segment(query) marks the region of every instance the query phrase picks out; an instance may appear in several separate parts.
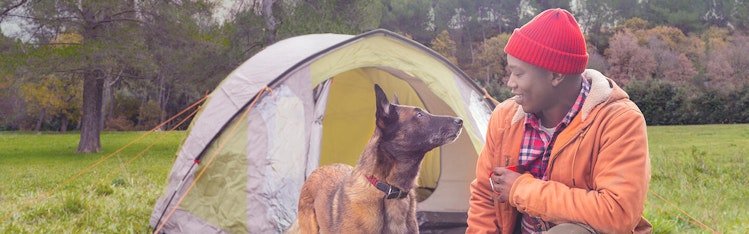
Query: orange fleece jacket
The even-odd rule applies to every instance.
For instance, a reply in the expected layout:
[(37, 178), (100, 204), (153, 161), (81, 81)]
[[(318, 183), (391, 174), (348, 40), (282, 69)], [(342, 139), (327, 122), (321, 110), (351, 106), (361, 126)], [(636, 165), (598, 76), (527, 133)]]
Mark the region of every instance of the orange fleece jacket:
[(548, 181), (539, 180), (526, 173), (517, 179), (510, 190), (509, 202), (499, 202), (491, 190), (487, 176), (494, 167), (516, 165), (523, 135), (525, 113), (513, 99), (502, 103), (493, 111), (488, 126), (486, 141), (478, 160), (475, 180), (470, 185), (471, 193), (467, 233), (512, 233), (515, 228), (519, 210), (553, 223), (576, 222), (586, 224), (601, 233), (646, 233), (652, 230), (651, 226), (642, 216), (650, 179), (650, 165), (645, 121), (641, 112), (624, 91), (598, 71), (586, 70), (582, 75), (591, 82), (591, 90), (580, 112), (560, 134), (554, 144), (547, 169)]

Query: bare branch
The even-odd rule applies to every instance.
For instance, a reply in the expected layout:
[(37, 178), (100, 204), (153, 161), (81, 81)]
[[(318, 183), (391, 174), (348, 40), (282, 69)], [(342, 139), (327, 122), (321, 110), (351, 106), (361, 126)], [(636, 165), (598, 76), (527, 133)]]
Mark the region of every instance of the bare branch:
[(102, 20), (95, 23), (99, 24), (114, 23), (122, 21), (130, 22), (141, 23), (145, 23), (141, 21), (136, 19), (123, 18), (121, 19), (114, 19)]
[(36, 46), (46, 46), (63, 45), (81, 45), (80, 43), (66, 42), (58, 42), (40, 43), (29, 42), (25, 44)]
[(124, 69), (120, 69), (120, 70), (113, 81), (107, 84), (107, 86), (111, 86), (115, 84), (123, 77), (122, 75), (124, 71)]
[(82, 74), (99, 73), (99, 75), (113, 76), (117, 76), (117, 80), (113, 81), (115, 82), (121, 78), (136, 79), (146, 79), (149, 77), (138, 76), (134, 76), (125, 74), (124, 75), (122, 71), (117, 74), (114, 73), (101, 71), (100, 69), (95, 69), (93, 70), (85, 68), (75, 68), (77, 69), (56, 70), (52, 71), (53, 73), (70, 74)]
[(62, 17), (48, 18), (44, 18), (34, 17), (25, 15), (9, 14), (8, 14), (4, 16), (11, 17), (15, 17), (24, 19), (28, 19), (38, 21), (55, 21), (70, 20), (79, 19), (81, 18), (75, 17)]
[(1, 22), (3, 18), (9, 14), (9, 12), (15, 9), (20, 7), (25, 4), (29, 0), (22, 0), (15, 4), (12, 4), (6, 8), (1, 11), (3, 12), (0, 12), (0, 20)]
[(116, 17), (120, 15), (131, 13), (138, 13), (138, 11), (134, 10), (126, 10), (128, 11), (124, 11), (110, 15), (113, 17)]

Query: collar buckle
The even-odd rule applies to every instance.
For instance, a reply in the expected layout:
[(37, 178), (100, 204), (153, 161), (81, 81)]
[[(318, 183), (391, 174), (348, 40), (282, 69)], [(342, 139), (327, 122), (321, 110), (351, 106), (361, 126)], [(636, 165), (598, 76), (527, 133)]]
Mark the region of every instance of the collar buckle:
[(408, 196), (408, 192), (400, 189), (396, 187), (378, 180), (378, 179), (373, 176), (366, 176), (367, 180), (379, 190), (385, 193), (384, 199), (400, 199), (404, 198)]

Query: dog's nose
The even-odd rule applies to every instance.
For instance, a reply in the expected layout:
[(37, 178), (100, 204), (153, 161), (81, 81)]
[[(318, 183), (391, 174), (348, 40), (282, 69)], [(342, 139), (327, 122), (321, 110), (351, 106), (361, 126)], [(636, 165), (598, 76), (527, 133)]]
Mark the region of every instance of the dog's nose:
[(462, 125), (463, 122), (462, 119), (458, 118), (455, 118), (454, 121), (457, 125)]

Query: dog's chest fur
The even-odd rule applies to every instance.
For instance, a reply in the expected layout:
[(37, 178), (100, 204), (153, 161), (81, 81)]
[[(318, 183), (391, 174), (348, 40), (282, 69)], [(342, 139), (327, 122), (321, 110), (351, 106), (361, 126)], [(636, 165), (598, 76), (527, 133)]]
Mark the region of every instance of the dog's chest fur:
[(405, 214), (408, 214), (411, 212), (411, 208), (416, 201), (413, 197), (413, 193), (407, 197), (402, 199), (384, 199), (384, 218), (385, 224), (383, 227), (382, 233), (406, 233), (409, 229), (406, 224), (409, 223), (409, 216)]

